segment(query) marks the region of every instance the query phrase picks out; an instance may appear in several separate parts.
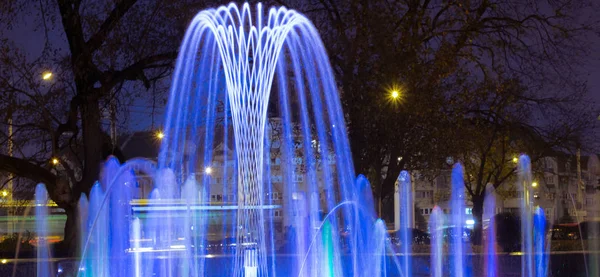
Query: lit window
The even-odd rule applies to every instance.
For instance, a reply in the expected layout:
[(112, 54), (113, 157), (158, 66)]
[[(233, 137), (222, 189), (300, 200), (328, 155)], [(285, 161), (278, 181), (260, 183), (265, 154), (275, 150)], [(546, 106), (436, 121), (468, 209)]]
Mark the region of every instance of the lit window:
[(303, 174), (299, 174), (293, 173), (293, 182), (300, 183), (298, 182), (303, 182)]

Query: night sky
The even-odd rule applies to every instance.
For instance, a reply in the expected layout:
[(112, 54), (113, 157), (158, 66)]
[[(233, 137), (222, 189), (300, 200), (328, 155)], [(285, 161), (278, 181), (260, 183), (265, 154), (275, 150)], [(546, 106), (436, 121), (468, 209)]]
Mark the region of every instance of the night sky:
[[(17, 27), (12, 30), (5, 33), (27, 56), (33, 59), (39, 56), (43, 48), (45, 38), (43, 30), (35, 24), (36, 20), (33, 18), (24, 18), (22, 21), (17, 23)], [(588, 73), (587, 81), (589, 90), (588, 94), (590, 98), (600, 110), (600, 53), (594, 49), (600, 49), (600, 38), (597, 36), (590, 38), (591, 49), (590, 56), (586, 59), (589, 63), (581, 70)], [(129, 131), (146, 130), (151, 127), (151, 104), (144, 100), (137, 100), (131, 108), (129, 119), (126, 124), (120, 126), (120, 133)], [(49, 32), (50, 43), (55, 47), (69, 48), (62, 32), (62, 26), (58, 26)], [(155, 110), (154, 119), (154, 125), (159, 127), (163, 119), (164, 107), (160, 106)]]

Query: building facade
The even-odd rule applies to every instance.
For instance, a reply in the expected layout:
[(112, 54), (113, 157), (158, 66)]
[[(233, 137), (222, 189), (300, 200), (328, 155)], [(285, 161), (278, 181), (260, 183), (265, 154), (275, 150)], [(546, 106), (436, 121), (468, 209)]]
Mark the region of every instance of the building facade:
[[(543, 158), (534, 165), (533, 179), (533, 197), (534, 205), (543, 208), (547, 221), (551, 224), (587, 221), (600, 221), (600, 160), (598, 155), (593, 155), (577, 157), (577, 155), (557, 155)], [(426, 177), (417, 171), (412, 172), (413, 194), (416, 210), (414, 211), (423, 217), (425, 222), (429, 222), (429, 218), (434, 207), (438, 206), (447, 214), (451, 211), (449, 204), (451, 185), (451, 170), (447, 169), (432, 177)], [(506, 183), (493, 193), (496, 205), (495, 211), (491, 212), (484, 210), (484, 228), (489, 218), (485, 218), (485, 214), (497, 214), (502, 212), (519, 213), (523, 197), (523, 190), (515, 184)], [(464, 212), (467, 226), (474, 222), (472, 211), (473, 203), (467, 199)], [(422, 229), (426, 228), (426, 223), (416, 221), (415, 226)]]

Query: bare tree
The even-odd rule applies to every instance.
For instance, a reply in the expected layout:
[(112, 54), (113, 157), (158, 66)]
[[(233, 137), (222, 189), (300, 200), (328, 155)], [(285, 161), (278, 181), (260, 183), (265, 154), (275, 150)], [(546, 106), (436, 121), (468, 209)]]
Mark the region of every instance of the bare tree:
[[(380, 200), (390, 199), (396, 178), (402, 169), (436, 168), (462, 142), (450, 140), (457, 119), (471, 115), (451, 113), (457, 95), (462, 95), (467, 102), (483, 90), (464, 89), (467, 84), (481, 86), (503, 79), (515, 79), (528, 89), (521, 97), (521, 104), (538, 107), (535, 116), (542, 117), (544, 108), (548, 112), (572, 109), (584, 92), (583, 81), (579, 75), (584, 58), (589, 51), (588, 38), (597, 26), (597, 19), (583, 17), (581, 12), (595, 7), (592, 1), (561, 0), (557, 1), (507, 1), (503, 0), (447, 1), (426, 0), (416, 1), (353, 1), (321, 0), (304, 2), (297, 5), (311, 17), (321, 32), (339, 83), (357, 172), (368, 173), (374, 185), (374, 192)], [(402, 96), (393, 101), (389, 96), (390, 88), (396, 88)], [(493, 124), (484, 126), (480, 124), (480, 128), (491, 128)], [(278, 1), (285, 4), (292, 1)]]
[[(165, 84), (163, 79), (169, 75), (184, 30), (194, 12), (204, 7), (203, 1), (146, 1), (140, 0), (104, 1), (61, 0), (36, 2), (15, 0), (2, 3), (2, 21), (7, 29), (19, 27), (12, 23), (22, 18), (30, 18), (41, 31), (40, 43), (43, 47), (41, 54), (37, 55), (19, 50), (6, 33), (2, 33), (0, 46), (3, 50), (0, 59), (0, 118), (12, 118), (13, 133), (9, 136), (3, 127), (0, 139), (4, 143), (11, 139), (15, 146), (13, 155), (0, 154), (0, 170), (47, 185), (50, 198), (66, 211), (65, 242), (72, 244), (76, 243), (76, 204), (80, 195), (88, 193), (95, 180), (99, 178), (101, 164), (109, 154), (116, 154), (116, 146), (112, 144), (102, 120), (107, 107), (116, 99), (121, 99), (116, 109), (125, 109), (125, 98), (139, 96), (131, 92), (147, 91), (154, 86)], [(44, 71), (52, 71), (52, 80), (41, 78)]]

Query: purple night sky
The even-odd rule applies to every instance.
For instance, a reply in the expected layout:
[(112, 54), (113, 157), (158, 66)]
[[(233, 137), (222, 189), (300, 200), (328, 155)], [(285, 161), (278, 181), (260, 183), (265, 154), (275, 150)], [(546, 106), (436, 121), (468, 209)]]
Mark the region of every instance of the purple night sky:
[[(21, 22), (18, 22), (13, 30), (7, 30), (5, 33), (23, 52), (33, 59), (40, 55), (44, 45), (44, 32), (40, 26), (36, 26), (34, 18), (23, 18)], [(596, 36), (591, 38), (590, 45), (591, 48), (590, 55), (587, 59), (588, 63), (581, 72), (587, 72), (588, 76), (587, 78), (589, 91), (588, 92), (589, 97), (600, 110), (600, 54), (595, 49), (600, 49), (600, 37)], [(130, 109), (130, 115), (126, 125), (121, 126), (119, 132), (124, 132), (142, 130), (148, 130), (151, 126), (151, 120), (149, 119), (151, 114), (151, 104), (146, 100), (139, 99), (135, 101), (133, 105)], [(49, 31), (50, 42), (53, 47), (60, 47), (64, 49), (68, 47), (62, 31), (62, 26), (57, 26)], [(162, 122), (164, 109), (162, 106), (155, 110), (154, 119), (155, 126), (159, 126)], [(0, 28), (4, 24), (0, 24)]]

